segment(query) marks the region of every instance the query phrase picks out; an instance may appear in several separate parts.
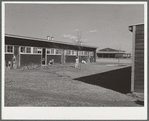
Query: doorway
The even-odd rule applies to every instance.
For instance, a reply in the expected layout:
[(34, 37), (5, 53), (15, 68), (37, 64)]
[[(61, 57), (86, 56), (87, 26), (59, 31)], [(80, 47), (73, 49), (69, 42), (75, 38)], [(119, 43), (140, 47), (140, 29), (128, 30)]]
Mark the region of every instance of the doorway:
[(44, 47), (42, 50), (42, 65), (46, 65), (46, 49)]

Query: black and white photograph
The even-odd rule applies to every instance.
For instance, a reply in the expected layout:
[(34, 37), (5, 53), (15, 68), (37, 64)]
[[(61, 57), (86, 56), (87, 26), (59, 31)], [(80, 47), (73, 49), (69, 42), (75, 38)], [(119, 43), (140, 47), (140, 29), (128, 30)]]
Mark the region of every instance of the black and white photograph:
[(2, 87), (2, 119), (59, 119), (80, 119), (89, 120), (94, 119), (98, 120), (103, 119), (129, 119), (127, 120), (136, 119), (147, 119), (147, 2), (91, 2), (87, 1), (80, 2), (76, 1), (70, 2), (43, 2), (37, 1), (24, 2), (14, 1), (12, 2), (2, 2), (2, 77), (1, 81)]

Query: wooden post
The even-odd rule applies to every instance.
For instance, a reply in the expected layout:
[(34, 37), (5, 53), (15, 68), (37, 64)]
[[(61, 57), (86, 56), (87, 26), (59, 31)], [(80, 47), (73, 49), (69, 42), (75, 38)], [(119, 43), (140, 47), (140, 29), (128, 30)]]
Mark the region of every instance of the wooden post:
[(136, 30), (136, 26), (133, 26), (132, 32), (133, 32), (132, 45), (132, 74), (131, 87), (131, 92), (134, 92), (134, 72), (135, 66), (134, 68), (135, 64), (134, 66), (135, 60), (135, 36)]
[(61, 52), (61, 64), (64, 64), (64, 49), (62, 49)]
[(14, 55), (12, 55), (16, 57), (16, 61), (15, 64), (16, 62), (16, 67), (14, 68), (18, 68), (20, 65), (20, 57), (19, 50), (19, 46), (14, 46)]
[(94, 50), (94, 62), (96, 62), (96, 50)]

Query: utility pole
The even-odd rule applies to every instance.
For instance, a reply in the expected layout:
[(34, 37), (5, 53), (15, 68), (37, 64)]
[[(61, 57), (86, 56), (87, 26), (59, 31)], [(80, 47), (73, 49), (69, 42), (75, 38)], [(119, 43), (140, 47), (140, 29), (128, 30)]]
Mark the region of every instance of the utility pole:
[(81, 40), (82, 39), (82, 35), (80, 30), (78, 30), (77, 33), (77, 39), (78, 37), (77, 43), (79, 50), (79, 52), (77, 54), (78, 60), (79, 58), (80, 67), (80, 71), (81, 69), (81, 65), (80, 60), (79, 53), (81, 49), (81, 47), (83, 43)]
[(118, 67), (120, 63), (120, 47), (118, 50)]

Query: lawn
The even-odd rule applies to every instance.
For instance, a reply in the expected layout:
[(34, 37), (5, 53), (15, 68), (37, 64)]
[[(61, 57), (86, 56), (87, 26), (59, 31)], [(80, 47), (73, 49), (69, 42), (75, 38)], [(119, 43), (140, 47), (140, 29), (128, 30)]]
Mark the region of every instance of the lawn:
[(81, 76), (91, 75), (95, 73), (105, 72), (110, 70), (114, 70), (119, 68), (123, 68), (123, 66), (114, 66), (98, 65), (98, 63), (95, 63), (91, 64), (82, 64), (79, 68), (79, 69), (74, 68), (74, 64), (66, 64), (64, 69), (63, 65), (53, 65), (49, 66), (32, 68), (28, 69), (27, 68), (23, 69), (17, 69), (15, 70), (6, 68), (5, 71), (5, 92), (4, 96), (5, 102), (5, 106), (90, 106), (94, 107), (101, 106), (139, 106), (141, 105), (134, 103), (137, 99), (134, 97), (114, 91), (115, 90), (108, 89), (100, 86), (89, 84), (76, 80), (74, 80), (74, 78), (83, 77)]

